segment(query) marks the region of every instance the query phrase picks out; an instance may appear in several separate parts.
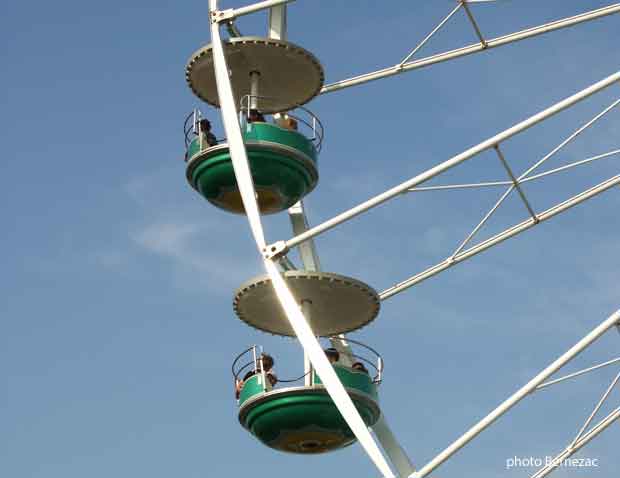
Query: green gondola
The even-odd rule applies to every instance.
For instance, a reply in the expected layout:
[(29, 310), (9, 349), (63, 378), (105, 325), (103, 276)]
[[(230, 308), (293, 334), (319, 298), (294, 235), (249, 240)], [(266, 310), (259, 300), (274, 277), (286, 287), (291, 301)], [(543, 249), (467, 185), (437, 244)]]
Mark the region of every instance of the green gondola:
[[(243, 129), (243, 135), (257, 195), (257, 200), (261, 213), (268, 214), (286, 210), (314, 189), (318, 181), (317, 158), (317, 148), (312, 140), (298, 132), (265, 122), (247, 123)], [(188, 162), (186, 175), (191, 186), (214, 205), (228, 211), (243, 214), (244, 210), (234, 173), (228, 144), (224, 143), (213, 146), (206, 145), (199, 135), (189, 142), (187, 153)]]

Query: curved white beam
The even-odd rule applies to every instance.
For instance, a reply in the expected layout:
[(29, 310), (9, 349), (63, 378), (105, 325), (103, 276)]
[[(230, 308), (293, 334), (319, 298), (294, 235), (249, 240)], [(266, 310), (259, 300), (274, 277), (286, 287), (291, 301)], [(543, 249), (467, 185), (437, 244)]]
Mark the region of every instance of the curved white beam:
[[(367, 453), (384, 477), (390, 478), (394, 476), (390, 468), (364, 422), (328, 360), (301, 311), (299, 305), (288, 288), (275, 263), (269, 259), (265, 259), (264, 264), (279, 300), (296, 335), (321, 379), (327, 391), (345, 420)], [(208, 0), (211, 14), (211, 29), (215, 75), (224, 126), (228, 142), (235, 175), (247, 217), (259, 251), (261, 255), (265, 245), (264, 233), (262, 225), (246, 151), (237, 117), (237, 113), (219, 28), (216, 16), (217, 0)]]

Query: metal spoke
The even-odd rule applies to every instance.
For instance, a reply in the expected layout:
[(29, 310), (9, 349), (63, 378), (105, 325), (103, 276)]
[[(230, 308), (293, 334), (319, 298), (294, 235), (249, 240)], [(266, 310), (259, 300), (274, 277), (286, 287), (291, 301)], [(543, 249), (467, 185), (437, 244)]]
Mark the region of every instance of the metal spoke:
[[(387, 299), (459, 263), (478, 254), (483, 251), (529, 229), (537, 224), (533, 219), (527, 219), (465, 250), (454, 256), (450, 257), (439, 263), (385, 290), (379, 294), (381, 300)], [(577, 195), (542, 212), (538, 216), (539, 224), (615, 186), (620, 185), (620, 175), (617, 175)]]
[(495, 212), (501, 205), (508, 196), (514, 189), (514, 185), (511, 185), (502, 195), (499, 199), (478, 224), (474, 228), (461, 244), (457, 248), (452, 254), (451, 257), (453, 258), (461, 252), (473, 238), (492, 216)]
[(523, 181), (528, 175), (557, 153), (584, 131), (594, 124), (611, 110), (620, 104), (620, 98), (611, 104), (591, 119), (578, 128), (553, 149), (516, 179), (504, 159), (499, 148), (499, 142), (493, 146), (499, 156), (512, 179), (512, 185), (505, 192), (480, 222), (457, 248), (451, 257), (453, 257), (461, 252), (486, 223), (512, 191), (517, 188), (529, 211), (531, 216), (537, 221), (537, 217), (527, 202), (518, 184)]
[(569, 448), (573, 448), (576, 443), (583, 434), (586, 429), (593, 419), (596, 414), (604, 403), (613, 389), (620, 379), (620, 372), (619, 372), (609, 386), (593, 410), (588, 418), (583, 425), (574, 439), (569, 446)]
[(572, 448), (568, 447), (556, 456), (552, 461), (530, 477), (531, 478), (543, 478), (556, 469), (561, 462), (571, 456), (597, 436), (617, 420), (620, 419), (620, 406), (614, 410), (574, 444)]
[(518, 192), (520, 196), (532, 218), (536, 221), (538, 221), (537, 217), (525, 195), (521, 187), (519, 181), (515, 177), (501, 150), (500, 149), (498, 144), (494, 148), (502, 164), (506, 170), (512, 182), (514, 187)]
[(456, 7), (430, 32), (405, 58), (399, 63), (399, 67), (403, 65), (425, 45), (431, 37), (435, 35), (444, 25), (463, 5), (462, 3), (458, 3)]
[(518, 182), (522, 183), (539, 179), (543, 177), (563, 171), (577, 166), (585, 164), (612, 156), (620, 154), (620, 148), (609, 152), (598, 155), (582, 160), (568, 164), (563, 166), (528, 177), (521, 180)]
[(468, 17), (478, 37), (483, 48), (486, 49), (487, 47), (487, 43), (483, 36), (477, 23), (468, 5), (466, 0), (460, 0), (460, 2), (463, 6)]
[(620, 356), (618, 358), (584, 369), (562, 377), (544, 383), (538, 386), (536, 389), (537, 390), (559, 383), (598, 369), (620, 362)]
[(538, 26), (491, 39), (486, 41), (486, 49), (481, 43), (477, 43), (453, 50), (434, 55), (406, 63), (402, 66), (399, 64), (369, 73), (359, 75), (324, 86), (321, 90), (321, 94), (328, 93), (413, 70), (487, 50), (543, 34), (589, 21), (620, 12), (620, 2), (605, 7)]
[(289, 249), (298, 245), (389, 200), (406, 192), (410, 189), (421, 184), (490, 148), (550, 117), (620, 80), (620, 72), (616, 72), (608, 77), (538, 113), (467, 150), (436, 166), (336, 216), (286, 241), (279, 241), (270, 245), (266, 253), (267, 257), (284, 253)]
[(542, 383), (594, 342), (608, 330), (616, 325), (620, 319), (620, 310), (613, 314), (552, 363), (472, 427), (418, 471), (412, 474), (409, 478), (423, 478), (432, 472), (453, 455), (466, 445), (508, 411), (532, 392), (538, 385)]

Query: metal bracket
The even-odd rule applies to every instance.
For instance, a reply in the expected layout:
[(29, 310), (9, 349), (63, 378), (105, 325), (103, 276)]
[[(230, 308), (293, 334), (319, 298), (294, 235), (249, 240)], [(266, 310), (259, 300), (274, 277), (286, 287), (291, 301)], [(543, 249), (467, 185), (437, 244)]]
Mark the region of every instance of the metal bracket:
[(234, 18), (234, 9), (230, 9), (222, 10), (218, 10), (211, 12), (212, 20), (213, 23), (217, 23), (222, 22), (229, 19)]
[(269, 245), (268, 245), (263, 248), (263, 255), (265, 259), (273, 260), (278, 258), (282, 256), (287, 253), (289, 249), (285, 241), (278, 241), (274, 243)]

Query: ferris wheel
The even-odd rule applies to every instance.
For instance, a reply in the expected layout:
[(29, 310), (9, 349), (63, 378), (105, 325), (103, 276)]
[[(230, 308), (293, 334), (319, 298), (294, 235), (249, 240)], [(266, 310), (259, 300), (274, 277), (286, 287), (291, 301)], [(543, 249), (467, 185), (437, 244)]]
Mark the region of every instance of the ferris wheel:
[[(575, 126), (560, 142), (521, 174), (517, 174), (502, 146), (506, 141), (620, 81), (620, 71), (612, 74), (441, 163), (320, 224), (310, 227), (302, 200), (314, 190), (319, 180), (318, 158), (323, 147), (324, 129), (321, 121), (307, 105), (319, 95), (415, 70), (619, 13), (619, 3), (495, 38), (484, 36), (471, 5), (495, 0), (458, 0), (441, 21), (396, 65), (326, 85), (324, 70), (316, 54), (287, 40), (287, 5), (291, 0), (265, 0), (246, 7), (219, 10), (217, 0), (208, 0), (212, 42), (193, 53), (186, 66), (186, 81), (196, 97), (221, 111), (226, 138), (217, 140), (205, 115), (197, 108), (187, 116), (184, 124), (186, 176), (191, 187), (218, 209), (246, 216), (267, 274), (250, 279), (240, 278), (240, 286), (234, 294), (233, 309), (238, 318), (255, 329), (284, 337), (296, 337), (304, 351), (303, 369), (296, 380), (278, 380), (272, 369), (273, 359), (258, 346), (249, 347), (233, 359), (232, 369), (240, 424), (259, 441), (274, 450), (300, 454), (317, 454), (336, 451), (358, 441), (383, 477), (427, 477), (523, 399), (538, 390), (602, 368), (620, 364), (620, 357), (556, 378), (560, 369), (609, 330), (620, 329), (620, 310), (610, 316), (426, 464), (417, 470), (389, 427), (379, 400), (384, 364), (380, 351), (347, 335), (373, 322), (380, 314), (382, 302), (502, 242), (536, 226), (620, 184), (619, 174), (541, 211), (534, 209), (523, 184), (620, 154), (619, 148), (559, 167), (538, 171), (547, 161), (620, 104), (618, 98), (594, 116)], [(379, 292), (362, 279), (322, 270), (314, 238), (400, 195), (421, 191), (504, 187), (504, 192), (454, 251), (450, 251), (445, 259)], [(541, 467), (531, 478), (544, 477), (620, 418), (620, 406), (601, 419), (596, 417), (620, 379), (617, 373), (571, 443), (550, 462)], [(427, 186), (422, 184), (483, 153), (491, 151), (506, 174), (503, 180)], [(465, 15), (478, 39), (477, 43), (419, 59), (418, 52), (458, 13)], [(511, 194), (518, 197), (529, 218), (477, 243), (476, 236)], [(293, 237), (267, 244), (261, 216), (268, 214), (289, 214)], [(268, 9), (268, 36), (243, 36), (235, 24), (236, 18)], [(297, 267), (287, 254), (297, 247), (302, 264)], [(222, 39), (221, 28), (227, 29), (228, 38)]]

